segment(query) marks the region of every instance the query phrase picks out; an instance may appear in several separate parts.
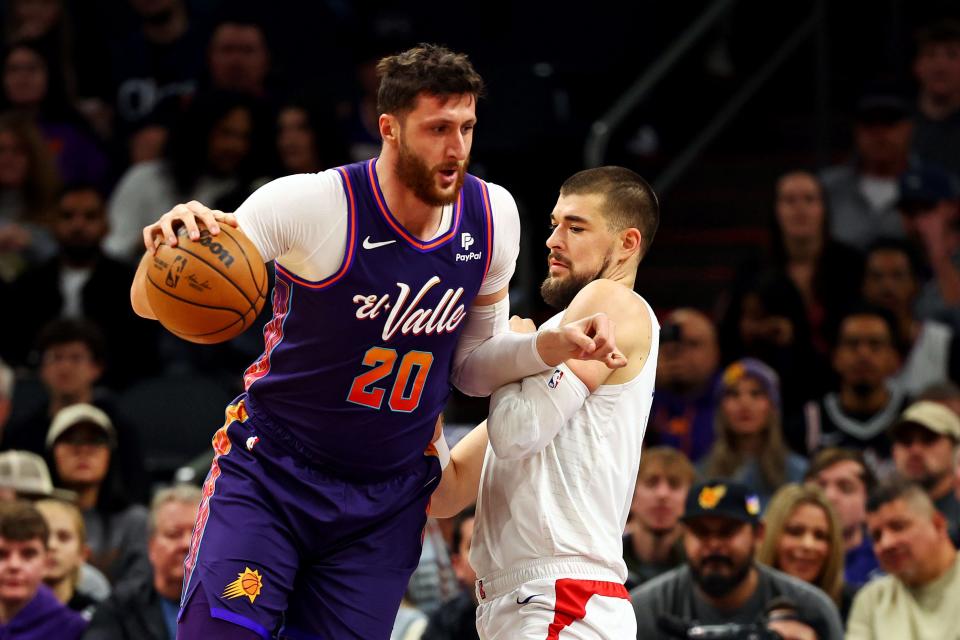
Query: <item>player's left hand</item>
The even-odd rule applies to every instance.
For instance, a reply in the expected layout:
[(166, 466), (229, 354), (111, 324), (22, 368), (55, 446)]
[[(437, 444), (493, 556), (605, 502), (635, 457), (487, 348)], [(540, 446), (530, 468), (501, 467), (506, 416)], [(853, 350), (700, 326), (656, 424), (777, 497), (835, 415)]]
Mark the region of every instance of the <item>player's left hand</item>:
[(509, 324), (511, 332), (522, 333), (533, 333), (537, 331), (537, 328), (534, 322), (528, 318), (523, 318), (515, 315), (510, 318)]

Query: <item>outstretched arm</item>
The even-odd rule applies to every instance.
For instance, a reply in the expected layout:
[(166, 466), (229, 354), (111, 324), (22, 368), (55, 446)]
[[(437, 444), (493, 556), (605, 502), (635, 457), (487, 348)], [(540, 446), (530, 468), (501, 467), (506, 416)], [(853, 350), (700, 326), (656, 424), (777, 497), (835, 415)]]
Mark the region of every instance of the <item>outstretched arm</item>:
[(546, 371), (569, 359), (591, 360), (611, 369), (626, 366), (626, 360), (617, 347), (607, 313), (584, 315), (557, 327), (528, 334), (519, 334), (508, 330), (509, 307), (506, 288), (494, 294), (478, 297), (470, 311), (455, 354), (452, 383), (467, 395), (486, 396), (505, 384)]
[[(572, 359), (555, 367), (553, 371), (526, 377), (521, 382), (506, 384), (492, 394), (488, 427), (490, 443), (497, 456), (506, 459), (521, 459), (534, 455), (548, 446), (560, 430), (581, 408), (590, 394), (607, 381), (613, 370), (604, 361), (585, 361)], [(641, 303), (627, 287), (608, 281), (597, 281), (587, 286), (579, 293), (565, 313), (561, 327), (582, 322), (601, 313), (608, 314), (609, 331), (624, 345), (627, 353), (638, 355), (632, 367), (638, 371), (649, 350), (650, 332), (641, 330), (646, 325), (635, 306)], [(532, 322), (525, 327), (513, 319), (510, 324), (514, 331), (533, 330)], [(620, 356), (625, 365), (627, 359)]]

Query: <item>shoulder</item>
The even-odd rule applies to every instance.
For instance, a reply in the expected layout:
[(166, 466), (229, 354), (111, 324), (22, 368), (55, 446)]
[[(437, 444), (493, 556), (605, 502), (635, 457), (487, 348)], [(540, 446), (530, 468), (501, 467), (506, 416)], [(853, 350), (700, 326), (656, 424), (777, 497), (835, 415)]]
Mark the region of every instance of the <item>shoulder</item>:
[(853, 177), (853, 167), (848, 164), (841, 164), (828, 167), (821, 172), (819, 177), (825, 187), (829, 188), (848, 181)]
[(346, 217), (338, 214), (347, 210), (347, 198), (342, 177), (336, 169), (330, 169), (319, 173), (290, 175), (275, 179), (258, 188), (236, 211), (238, 221), (245, 232), (250, 232), (249, 226), (264, 225), (267, 230), (275, 230), (275, 223), (294, 224), (326, 223), (333, 219), (346, 221)]
[(953, 329), (949, 326), (936, 320), (924, 320), (922, 326), (923, 333), (920, 335), (924, 339), (936, 338), (942, 340), (949, 340), (953, 335)]
[(134, 164), (127, 170), (121, 178), (120, 183), (137, 184), (145, 182), (153, 182), (166, 176), (166, 166), (162, 160), (152, 160)]
[(318, 173), (295, 174), (274, 179), (261, 186), (255, 193), (265, 197), (277, 198), (281, 200), (288, 201), (330, 193), (343, 194), (343, 179), (338, 169), (329, 169)]
[(643, 300), (630, 287), (608, 279), (602, 278), (590, 282), (580, 290), (574, 298), (574, 302), (581, 301), (585, 304), (596, 306), (621, 307), (625, 304), (639, 308), (645, 307)]
[(111, 517), (111, 525), (131, 529), (137, 529), (146, 526), (149, 516), (149, 512), (143, 505), (137, 504), (131, 504), (115, 514)]
[(869, 612), (880, 604), (883, 600), (888, 600), (897, 589), (897, 584), (896, 579), (892, 576), (886, 575), (869, 581), (858, 590), (853, 596), (853, 604), (851, 609), (856, 608), (862, 616), (864, 610)]
[(495, 183), (483, 181), (479, 179), (477, 180), (486, 185), (489, 194), (491, 211), (494, 223), (500, 225), (512, 223), (519, 226), (519, 216), (517, 204), (511, 193), (505, 188)]
[(605, 313), (615, 321), (618, 325), (631, 326), (649, 322), (649, 315), (646, 302), (630, 288), (622, 284), (606, 279), (599, 279), (591, 282), (579, 291), (564, 314), (564, 321), (568, 321), (596, 313)]
[(630, 591), (630, 598), (635, 607), (641, 604), (656, 602), (660, 603), (665, 607), (669, 608), (668, 603), (672, 601), (676, 593), (686, 588), (690, 584), (689, 572), (686, 566), (681, 566), (660, 575), (646, 582)]

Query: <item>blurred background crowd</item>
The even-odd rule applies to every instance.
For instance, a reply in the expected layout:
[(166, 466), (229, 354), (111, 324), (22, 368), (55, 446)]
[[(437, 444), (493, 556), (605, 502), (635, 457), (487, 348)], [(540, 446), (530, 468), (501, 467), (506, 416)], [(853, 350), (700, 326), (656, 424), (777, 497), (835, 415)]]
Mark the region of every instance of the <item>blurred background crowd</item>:
[[(552, 313), (539, 299), (548, 216), (563, 178), (589, 164), (622, 164), (651, 179), (662, 199), (663, 223), (636, 285), (658, 313), (662, 327), (656, 394), (623, 552), (639, 612), (659, 575), (697, 564), (698, 543), (724, 536), (682, 523), (691, 487), (728, 486), (759, 497), (757, 518), (746, 518), (752, 536), (727, 551), (820, 588), (845, 620), (857, 589), (881, 577), (910, 590), (936, 584), (960, 597), (953, 550), (960, 536), (960, 204), (960, 11), (950, 2), (904, 3), (738, 2), (598, 4), (546, 10), (537, 3), (434, 4), (197, 0), (4, 0), (0, 81), (0, 497), (38, 500), (35, 508), (9, 501), (0, 511), (0, 540), (17, 530), (48, 537), (52, 558), (42, 576), (56, 598), (89, 622), (90, 638), (172, 638), (180, 577), (214, 431), (223, 423), (223, 407), (242, 390), (242, 370), (260, 354), (269, 304), (255, 327), (229, 343), (202, 347), (184, 342), (132, 314), (127, 293), (142, 250), (141, 229), (176, 203), (192, 199), (230, 211), (261, 185), (281, 175), (317, 171), (374, 156), (378, 152), (376, 60), (425, 40), (468, 53), (490, 88), (481, 104), (470, 172), (508, 188), (517, 200), (523, 224), (521, 255), (511, 290), (513, 312), (542, 321)], [(398, 619), (395, 638), (473, 638), (473, 573), (467, 561), (473, 513), (427, 524), (422, 560)], [(888, 554), (871, 518), (902, 502), (917, 529)], [(446, 417), (450, 441), (485, 417), (486, 403), (455, 395)], [(870, 491), (892, 478), (913, 482), (867, 505)], [(767, 606), (751, 608), (717, 618), (747, 622)], [(18, 622), (7, 618), (0, 592), (0, 627)]]

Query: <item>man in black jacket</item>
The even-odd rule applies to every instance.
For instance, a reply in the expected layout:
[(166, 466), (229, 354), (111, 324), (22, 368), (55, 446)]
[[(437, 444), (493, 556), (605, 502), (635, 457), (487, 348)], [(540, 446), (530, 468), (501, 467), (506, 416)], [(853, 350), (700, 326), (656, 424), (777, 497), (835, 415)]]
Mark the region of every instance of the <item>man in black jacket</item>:
[(201, 496), (199, 488), (182, 485), (158, 492), (151, 505), (148, 548), (149, 558), (153, 571), (152, 581), (123, 593), (115, 593), (98, 608), (83, 640), (174, 640), (176, 636), (176, 623), (183, 577), (183, 559), (187, 554)]
[(843, 640), (843, 629), (836, 606), (825, 594), (814, 586), (755, 562), (755, 554), (765, 532), (759, 517), (760, 505), (758, 497), (738, 483), (712, 480), (696, 486), (688, 493), (683, 520), (686, 527), (684, 542), (686, 561), (684, 565), (657, 577), (632, 591), (631, 599), (637, 619), (637, 639), (666, 637), (667, 630), (685, 630), (692, 626), (709, 626), (729, 624), (752, 625), (760, 622), (770, 603), (776, 598), (787, 598), (806, 625), (815, 631), (819, 640)]
[[(0, 354), (14, 366), (26, 363), (30, 347), (35, 343), (39, 329), (57, 318), (85, 319), (97, 325), (108, 338), (107, 351), (107, 378), (102, 382), (110, 387), (119, 388), (156, 369), (157, 355), (152, 349), (156, 342), (153, 324), (136, 317), (130, 307), (128, 292), (134, 274), (130, 266), (105, 256), (101, 250), (101, 243), (109, 228), (103, 196), (92, 186), (80, 185), (65, 188), (61, 195), (52, 228), (60, 250), (51, 260), (25, 272), (9, 287), (8, 299), (16, 302), (17, 313), (4, 314), (0, 336)], [(137, 344), (137, 349), (128, 349), (127, 344)]]

